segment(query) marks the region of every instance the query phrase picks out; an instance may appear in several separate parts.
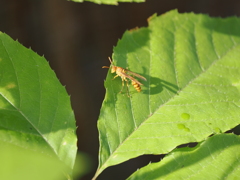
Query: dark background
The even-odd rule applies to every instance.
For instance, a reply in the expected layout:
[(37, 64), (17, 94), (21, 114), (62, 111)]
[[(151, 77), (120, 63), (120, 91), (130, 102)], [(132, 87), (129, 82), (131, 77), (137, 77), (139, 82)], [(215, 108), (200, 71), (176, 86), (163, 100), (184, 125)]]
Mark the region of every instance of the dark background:
[[(99, 5), (88, 2), (82, 3), (76, 3), (64, 0), (0, 0), (0, 31), (5, 32), (25, 46), (30, 47), (40, 55), (44, 55), (48, 61), (63, 85), (65, 85), (68, 92), (71, 96), (71, 100), (77, 123), (78, 147), (79, 151), (86, 153), (90, 159), (91, 165), (91, 171), (81, 179), (91, 179), (93, 176), (98, 164), (98, 133), (96, 125), (98, 117), (105, 91), (103, 86), (103, 82), (108, 70), (100, 68), (104, 65), (109, 65), (108, 56), (111, 56), (113, 48), (126, 30), (136, 27), (147, 26), (147, 18), (156, 12), (159, 15), (171, 10), (176, 9), (182, 13), (186, 12), (203, 13), (216, 17), (240, 16), (240, 0), (149, 0), (145, 3), (121, 3), (117, 6), (103, 5)], [(149, 161), (157, 161), (160, 157), (144, 156), (116, 166), (106, 169), (97, 179), (112, 179), (116, 180), (126, 179), (133, 172), (137, 169), (149, 163)]]

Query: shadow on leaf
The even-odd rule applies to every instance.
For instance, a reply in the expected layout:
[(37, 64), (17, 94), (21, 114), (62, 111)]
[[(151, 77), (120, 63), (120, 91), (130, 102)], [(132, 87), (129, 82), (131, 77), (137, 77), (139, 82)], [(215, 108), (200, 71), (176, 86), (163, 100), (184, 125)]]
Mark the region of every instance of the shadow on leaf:
[(162, 92), (164, 88), (171, 92), (175, 94), (177, 94), (180, 89), (179, 87), (174, 84), (171, 83), (156, 77), (151, 77), (150, 79), (150, 83), (151, 84), (147, 85), (147, 83), (143, 84), (146, 86), (149, 86), (147, 89), (142, 91), (144, 94), (148, 94), (150, 93), (151, 95), (160, 93)]

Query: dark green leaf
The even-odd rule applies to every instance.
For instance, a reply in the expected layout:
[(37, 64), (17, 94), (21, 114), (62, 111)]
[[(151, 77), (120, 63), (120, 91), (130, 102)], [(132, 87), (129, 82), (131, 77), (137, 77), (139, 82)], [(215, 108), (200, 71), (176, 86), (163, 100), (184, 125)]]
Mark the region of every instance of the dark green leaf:
[(103, 4), (112, 5), (116, 5), (121, 2), (137, 2), (137, 3), (141, 2), (145, 2), (145, 0), (72, 0), (70, 1), (78, 2), (82, 2), (87, 1), (92, 2), (98, 4)]
[(70, 105), (70, 99), (66, 92), (65, 88), (60, 84), (55, 74), (50, 68), (48, 63), (44, 58), (39, 56), (31, 50), (27, 49), (17, 42), (14, 41), (4, 33), (0, 33), (0, 120), (0, 140), (16, 146), (34, 151), (43, 151), (40, 153), (45, 153), (62, 161), (67, 167), (69, 169), (67, 173), (70, 174), (74, 164), (77, 147), (76, 146), (76, 138), (75, 131), (76, 129), (74, 115)]

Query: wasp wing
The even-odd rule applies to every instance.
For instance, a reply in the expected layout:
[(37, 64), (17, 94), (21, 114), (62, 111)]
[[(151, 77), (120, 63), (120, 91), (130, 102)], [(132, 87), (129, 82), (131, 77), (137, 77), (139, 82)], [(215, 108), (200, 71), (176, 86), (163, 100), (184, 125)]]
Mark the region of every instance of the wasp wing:
[(147, 81), (146, 78), (138, 74), (126, 69), (126, 72), (141, 79), (145, 81)]
[(130, 80), (135, 82), (136, 83), (140, 85), (144, 85), (137, 80), (131, 76), (123, 72), (120, 72), (121, 76), (121, 77), (125, 77), (130, 79)]

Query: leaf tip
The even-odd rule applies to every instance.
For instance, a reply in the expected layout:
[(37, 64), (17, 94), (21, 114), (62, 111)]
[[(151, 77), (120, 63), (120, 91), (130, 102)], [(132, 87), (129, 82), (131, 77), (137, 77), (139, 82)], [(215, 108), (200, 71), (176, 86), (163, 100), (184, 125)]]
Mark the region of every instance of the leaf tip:
[(137, 25), (136, 27), (129, 30), (129, 32), (132, 32), (138, 30), (139, 28)]
[(156, 17), (157, 17), (157, 13), (154, 13), (154, 14), (150, 16), (147, 20), (148, 23), (153, 19)]

